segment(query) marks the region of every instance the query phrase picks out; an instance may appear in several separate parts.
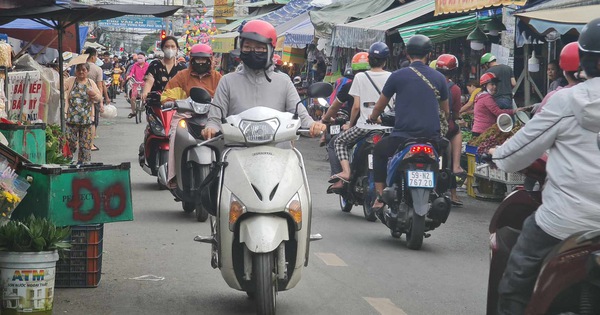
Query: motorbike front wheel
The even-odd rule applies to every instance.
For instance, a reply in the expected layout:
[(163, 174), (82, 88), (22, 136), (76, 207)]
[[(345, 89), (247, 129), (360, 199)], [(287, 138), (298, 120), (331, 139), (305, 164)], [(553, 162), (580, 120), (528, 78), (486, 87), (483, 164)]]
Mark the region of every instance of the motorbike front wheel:
[[(205, 222), (208, 218), (209, 214), (203, 205), (199, 202), (200, 203), (196, 203), (195, 210), (196, 208), (196, 218), (198, 222)], [(198, 167), (198, 180), (201, 182), (209, 175), (210, 171), (210, 166), (208, 165), (202, 165)], [(206, 189), (208, 188), (203, 188)]]
[(413, 209), (411, 209), (412, 213), (412, 217), (410, 219), (409, 230), (406, 232), (407, 246), (409, 249), (418, 250), (421, 248), (423, 242), (425, 229), (425, 216), (421, 216), (415, 213)]
[(349, 202), (341, 195), (339, 197), (340, 207), (343, 212), (349, 212), (352, 210), (353, 204)]
[(253, 255), (253, 275), (256, 285), (256, 289), (253, 295), (255, 300), (257, 314), (262, 315), (269, 315), (277, 313), (276, 312), (277, 280), (276, 280), (274, 260), (274, 253), (257, 253)]

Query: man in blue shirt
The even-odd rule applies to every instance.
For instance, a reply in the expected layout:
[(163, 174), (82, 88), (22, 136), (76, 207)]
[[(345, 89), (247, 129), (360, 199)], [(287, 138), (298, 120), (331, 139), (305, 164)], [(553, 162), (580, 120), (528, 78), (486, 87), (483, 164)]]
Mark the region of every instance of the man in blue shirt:
[[(374, 178), (377, 193), (380, 197), (385, 187), (386, 172), (388, 159), (394, 154), (400, 145), (410, 138), (426, 138), (436, 140), (440, 138), (440, 110), (445, 114), (444, 120), (449, 114), (448, 90), (445, 77), (439, 72), (427, 66), (427, 58), (432, 49), (431, 40), (425, 35), (416, 35), (407, 40), (406, 47), (411, 66), (394, 71), (387, 81), (369, 119), (372, 123), (376, 121), (392, 97), (396, 94), (395, 109), (395, 125), (391, 136), (383, 139), (375, 145), (373, 156)], [(383, 203), (378, 197), (373, 206), (375, 210), (383, 208)]]

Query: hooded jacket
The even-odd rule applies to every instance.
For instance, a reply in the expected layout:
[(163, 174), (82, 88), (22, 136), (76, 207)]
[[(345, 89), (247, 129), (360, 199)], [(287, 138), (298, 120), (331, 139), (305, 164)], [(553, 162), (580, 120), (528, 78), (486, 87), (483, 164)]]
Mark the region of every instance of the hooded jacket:
[[(295, 113), (296, 105), (300, 102), (300, 98), (289, 76), (283, 73), (274, 72), (272, 65), (266, 72), (271, 81), (268, 81), (263, 70), (254, 70), (244, 66), (242, 70), (238, 72), (234, 72), (224, 75), (218, 85), (212, 102), (222, 108), (224, 117), (238, 114), (248, 109), (258, 106), (268, 107), (274, 109), (284, 112)], [(221, 111), (213, 105), (210, 110), (207, 126), (216, 130), (220, 130), (220, 125)], [(314, 121), (309, 115), (305, 107), (301, 103), (298, 107), (298, 112), (302, 127), (307, 129)]]
[(590, 79), (571, 88), (558, 91), (549, 100), (542, 111), (531, 120), (517, 133), (495, 151), (493, 158), (498, 167), (509, 172), (523, 170), (548, 149), (547, 177), (542, 196), (543, 203), (535, 214), (536, 223), (548, 234), (561, 240), (576, 232), (595, 229), (600, 229), (600, 144), (598, 140), (600, 128), (600, 77)]

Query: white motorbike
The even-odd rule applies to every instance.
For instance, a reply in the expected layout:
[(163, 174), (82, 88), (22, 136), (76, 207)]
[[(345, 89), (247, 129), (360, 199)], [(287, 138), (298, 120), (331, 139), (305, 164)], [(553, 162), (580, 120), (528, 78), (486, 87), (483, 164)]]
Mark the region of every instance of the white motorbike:
[[(196, 236), (195, 241), (213, 244), (212, 267), (220, 269), (224, 279), (231, 288), (247, 292), (248, 296), (255, 299), (257, 314), (275, 314), (277, 292), (294, 288), (300, 280), (303, 267), (308, 265), (309, 255), (309, 242), (323, 238), (318, 234), (310, 235), (312, 206), (308, 182), (302, 154), (290, 145), (291, 140), (298, 140), (298, 132), (302, 132), (298, 115), (263, 107), (255, 107), (221, 121), (222, 134), (202, 144), (213, 147), (220, 140), (224, 146), (220, 160), (212, 169), (220, 172), (215, 178), (216, 186), (208, 183), (208, 187), (216, 187), (217, 198), (215, 204), (211, 206), (211, 200), (202, 200), (209, 210), (216, 208), (216, 220), (211, 216), (211, 237)], [(333, 88), (328, 83), (316, 83), (309, 88), (309, 97), (325, 97), (331, 94)]]

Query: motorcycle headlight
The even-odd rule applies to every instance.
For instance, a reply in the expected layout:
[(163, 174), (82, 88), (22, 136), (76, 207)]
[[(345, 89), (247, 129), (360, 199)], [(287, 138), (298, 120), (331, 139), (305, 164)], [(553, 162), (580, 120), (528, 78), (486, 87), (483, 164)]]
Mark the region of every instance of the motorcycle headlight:
[(293, 220), (296, 224), (296, 230), (300, 230), (302, 226), (302, 208), (300, 200), (298, 193), (296, 193), (292, 199), (287, 204), (285, 209), (289, 214)]
[(235, 224), (242, 214), (243, 215), (246, 211), (246, 206), (240, 201), (237, 198), (234, 194), (231, 194), (230, 200), (229, 217), (229, 229), (234, 232), (234, 228)]
[(279, 123), (278, 119), (274, 118), (269, 120), (263, 121), (250, 121), (242, 120), (239, 127), (244, 135), (246, 142), (253, 143), (265, 143), (273, 141), (276, 131), (279, 127)]
[(166, 134), (163, 126), (161, 122), (153, 115), (148, 115), (148, 122), (151, 129), (154, 134), (161, 136), (166, 136)]
[(208, 113), (210, 109), (211, 104), (205, 104), (201, 103), (191, 102), (192, 107), (195, 113), (200, 114), (200, 115)]

